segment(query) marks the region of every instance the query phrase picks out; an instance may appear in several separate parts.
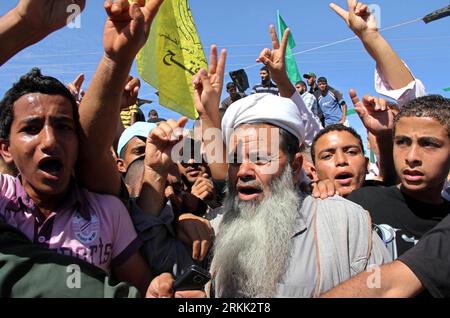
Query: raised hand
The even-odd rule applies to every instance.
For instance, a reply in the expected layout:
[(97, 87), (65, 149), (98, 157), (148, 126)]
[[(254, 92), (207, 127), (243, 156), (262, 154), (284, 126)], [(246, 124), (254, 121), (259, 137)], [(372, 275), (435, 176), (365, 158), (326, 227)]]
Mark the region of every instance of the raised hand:
[(138, 52), (146, 42), (148, 38), (152, 21), (160, 6), (164, 0), (136, 0), (130, 4), (128, 0), (117, 0), (113, 2), (110, 0), (106, 0), (104, 4), (108, 17), (105, 27), (103, 40), (105, 53), (107, 57), (116, 62), (124, 61), (132, 61)]
[(173, 163), (171, 156), (172, 149), (183, 137), (183, 129), (189, 119), (187, 117), (183, 117), (177, 121), (170, 119), (166, 122), (162, 122), (159, 126), (152, 130), (147, 139), (145, 162), (146, 167), (148, 167), (161, 174), (166, 174)]
[(84, 95), (85, 94), (81, 87), (84, 82), (85, 78), (85, 75), (82, 73), (78, 75), (75, 80), (67, 85), (67, 87), (74, 97), (77, 102), (78, 106), (81, 101)]
[(366, 95), (365, 95), (360, 102), (355, 90), (350, 89), (349, 94), (356, 111), (364, 125), (374, 136), (383, 136), (390, 135), (392, 132), (394, 118), (395, 114), (394, 105), (389, 103), (384, 99)]
[(74, 11), (68, 10), (70, 5), (75, 5), (79, 6), (80, 10), (84, 9), (86, 1), (84, 0), (21, 0), (15, 9), (16, 13), (29, 29), (29, 30), (34, 32), (38, 30), (44, 34), (44, 36), (61, 28), (68, 24), (68, 20)]
[(378, 32), (378, 28), (377, 23), (374, 16), (370, 12), (367, 5), (356, 0), (347, 0), (348, 6), (348, 11), (333, 3), (330, 4), (330, 6), (346, 23), (355, 34), (361, 39), (366, 33), (374, 32)]
[(134, 78), (130, 75), (129, 75), (127, 83), (124, 88), (121, 100), (121, 110), (127, 109), (129, 107), (135, 104), (136, 104), (137, 99), (138, 95), (141, 85), (140, 79), (138, 78)]
[(262, 63), (268, 66), (272, 79), (278, 84), (288, 79), (286, 71), (285, 57), (286, 51), (290, 30), (286, 29), (283, 35), (282, 41), (280, 46), (279, 40), (273, 25), (270, 25), (269, 32), (271, 37), (272, 45), (272, 50), (266, 48), (262, 50), (259, 56), (256, 60), (258, 63)]
[(147, 138), (146, 149), (144, 163), (144, 171), (141, 191), (137, 203), (146, 214), (158, 216), (162, 209), (165, 203), (165, 194), (171, 195), (167, 188), (167, 179), (170, 169), (173, 168), (172, 151), (174, 146), (183, 139), (183, 129), (189, 118), (183, 117), (177, 121), (171, 119), (165, 122), (160, 123), (156, 128), (152, 130)]
[(196, 109), (202, 120), (210, 120), (216, 127), (220, 126), (219, 106), (224, 79), (224, 74), (226, 59), (226, 50), (221, 50), (219, 62), (217, 59), (217, 46), (212, 44), (210, 52), (210, 58), (209, 71), (202, 69), (193, 77), (194, 95), (194, 101)]

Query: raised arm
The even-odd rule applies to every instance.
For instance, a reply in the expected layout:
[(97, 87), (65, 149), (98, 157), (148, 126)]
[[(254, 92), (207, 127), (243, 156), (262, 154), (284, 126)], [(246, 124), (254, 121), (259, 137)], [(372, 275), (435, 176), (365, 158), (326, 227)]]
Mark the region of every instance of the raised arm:
[(379, 157), (377, 158), (380, 168), (380, 174), (386, 184), (391, 185), (396, 183), (397, 179), (394, 163), (393, 154), (393, 145), (392, 132), (395, 113), (393, 106), (383, 99), (365, 95), (360, 102), (355, 90), (351, 89), (349, 94), (356, 111), (367, 130), (375, 136), (379, 151)]
[(140, 207), (146, 214), (158, 216), (162, 209), (165, 199), (164, 193), (167, 182), (167, 176), (171, 165), (173, 165), (172, 156), (172, 148), (182, 139), (182, 130), (187, 122), (187, 117), (183, 117), (177, 122), (171, 119), (162, 123), (156, 128), (151, 131), (147, 139), (143, 179), (141, 191), (137, 202)]
[(2, 43), (0, 51), (0, 65), (2, 65), (13, 56), (25, 48), (41, 40), (51, 33), (65, 26), (68, 22), (69, 15), (73, 14), (66, 9), (71, 5), (77, 5), (82, 11), (85, 6), (85, 0), (21, 0), (16, 7), (0, 18), (0, 43)]
[(104, 54), (90, 85), (80, 105), (79, 109), (81, 128), (79, 166), (79, 176), (82, 183), (85, 187), (92, 191), (117, 195), (120, 193), (121, 185), (120, 175), (117, 170), (115, 162), (109, 151), (115, 137), (120, 110), (120, 105), (123, 92), (133, 60), (140, 49), (146, 42), (149, 34), (152, 21), (158, 10), (163, 0), (148, 0), (145, 5), (143, 1), (132, 2), (131, 6), (127, 0), (118, 0), (113, 3), (105, 1), (105, 9), (108, 15), (104, 31)]
[(272, 45), (272, 50), (267, 48), (263, 49), (256, 61), (268, 66), (270, 71), (271, 76), (274, 81), (277, 85), (280, 92), (280, 96), (284, 97), (289, 98), (296, 92), (295, 88), (288, 78), (286, 70), (285, 57), (287, 44), (290, 32), (290, 30), (286, 29), (283, 35), (282, 42), (280, 46), (279, 40), (273, 25), (270, 25), (269, 29), (269, 33), (271, 37)]
[(193, 78), (194, 94), (194, 103), (197, 111), (200, 117), (202, 128), (202, 140), (205, 146), (208, 165), (211, 171), (212, 178), (216, 180), (223, 180), (227, 178), (228, 165), (226, 159), (226, 148), (220, 132), (220, 118), (219, 109), (221, 94), (223, 86), (225, 65), (226, 61), (226, 51), (222, 49), (219, 61), (217, 59), (217, 46), (211, 45), (209, 72), (201, 68)]
[(306, 129), (305, 142), (310, 147), (314, 137), (322, 128), (322, 127), (310, 109), (305, 104), (303, 100), (289, 79), (286, 71), (285, 56), (290, 30), (286, 29), (283, 36), (282, 41), (280, 45), (274, 26), (271, 24), (269, 31), (272, 42), (272, 50), (267, 48), (263, 49), (256, 61), (264, 64), (268, 66), (272, 78), (277, 85), (279, 89), (281, 97), (290, 98), (298, 107), (302, 115), (303, 123)]
[(411, 73), (394, 50), (378, 31), (377, 23), (374, 16), (370, 12), (367, 5), (356, 0), (347, 0), (348, 6), (348, 11), (333, 3), (329, 5), (346, 23), (349, 27), (361, 41), (368, 52), (375, 61), (383, 76), (392, 89), (401, 89), (415, 80)]

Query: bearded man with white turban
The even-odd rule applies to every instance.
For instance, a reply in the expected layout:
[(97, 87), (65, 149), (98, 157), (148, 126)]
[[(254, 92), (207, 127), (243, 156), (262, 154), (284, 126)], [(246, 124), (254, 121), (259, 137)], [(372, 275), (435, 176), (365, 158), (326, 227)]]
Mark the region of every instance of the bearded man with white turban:
[[(228, 156), (227, 183), (228, 190), (223, 205), (208, 216), (217, 234), (210, 271), (213, 277), (209, 292), (213, 297), (315, 297), (374, 264), (379, 265), (392, 260), (379, 237), (371, 229), (371, 222), (368, 212), (359, 206), (337, 196), (325, 200), (315, 199), (301, 192), (298, 188), (301, 178), (302, 156), (299, 149), (306, 135), (304, 120), (306, 106), (296, 102), (295, 89), (287, 78), (284, 65), (284, 55), (288, 32), (284, 35), (281, 48), (272, 26), (271, 31), (274, 47), (272, 51), (263, 51), (258, 60), (269, 66), (282, 96), (288, 96), (292, 99), (266, 94), (257, 94), (241, 99), (230, 106), (222, 119), (222, 136)], [(202, 70), (194, 77), (195, 101), (204, 130), (219, 126), (218, 108), (223, 82), (223, 74), (226, 54), (223, 50), (217, 64), (217, 50), (213, 46), (209, 74)]]

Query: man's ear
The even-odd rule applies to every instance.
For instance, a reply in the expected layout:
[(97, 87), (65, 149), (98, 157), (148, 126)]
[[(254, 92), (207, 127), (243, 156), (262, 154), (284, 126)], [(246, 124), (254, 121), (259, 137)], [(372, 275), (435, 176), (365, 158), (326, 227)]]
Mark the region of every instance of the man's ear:
[(298, 183), (300, 181), (302, 168), (303, 162), (303, 155), (299, 152), (297, 153), (296, 153), (291, 165), (292, 167), (293, 173), (293, 177), (294, 183)]
[(116, 161), (117, 169), (122, 173), (126, 173), (127, 169), (127, 168), (125, 164), (123, 159), (117, 158)]
[(315, 168), (314, 165), (310, 162), (306, 160), (304, 160), (303, 163), (303, 170), (304, 170), (306, 175), (312, 180), (316, 180), (317, 178), (317, 176), (313, 175), (313, 169), (315, 172)]
[(4, 162), (8, 164), (12, 164), (14, 163), (13, 158), (9, 150), (9, 140), (1, 139), (0, 140), (0, 153), (3, 158)]
[(310, 171), (312, 175), (313, 179), (313, 181), (318, 181), (319, 179), (317, 172), (317, 171), (314, 165), (311, 165), (310, 167)]

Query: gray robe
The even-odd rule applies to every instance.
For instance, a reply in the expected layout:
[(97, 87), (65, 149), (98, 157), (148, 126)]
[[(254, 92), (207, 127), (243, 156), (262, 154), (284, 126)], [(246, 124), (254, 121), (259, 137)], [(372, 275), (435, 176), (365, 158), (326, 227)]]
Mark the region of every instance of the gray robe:
[[(278, 285), (278, 289), (275, 297), (316, 297), (353, 276), (369, 268), (370, 265), (379, 265), (393, 261), (383, 243), (376, 233), (372, 231), (372, 226), (369, 213), (360, 206), (338, 196), (322, 200), (307, 196), (303, 202), (297, 218), (292, 237), (293, 243), (292, 253), (287, 263), (287, 268)], [(220, 224), (224, 211), (217, 209), (210, 213), (209, 217), (216, 234), (220, 229)], [(213, 281), (214, 295), (220, 297), (221, 293), (220, 286), (215, 286)]]

